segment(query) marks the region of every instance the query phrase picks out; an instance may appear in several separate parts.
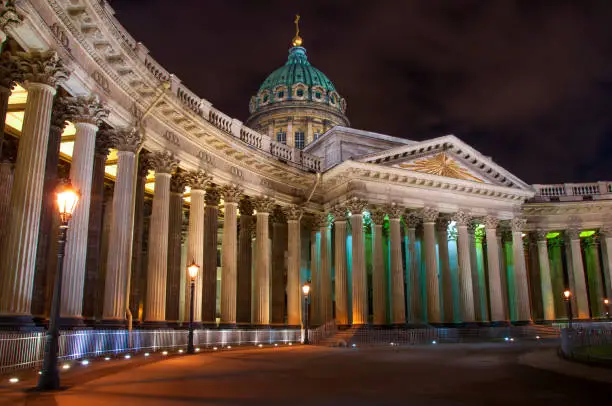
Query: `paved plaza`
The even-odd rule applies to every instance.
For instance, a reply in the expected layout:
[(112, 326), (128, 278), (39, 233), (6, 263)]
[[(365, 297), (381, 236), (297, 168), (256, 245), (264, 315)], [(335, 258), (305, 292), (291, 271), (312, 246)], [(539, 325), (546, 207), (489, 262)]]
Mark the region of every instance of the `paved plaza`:
[[(527, 366), (521, 360), (525, 355), (549, 352), (555, 347), (535, 344), (495, 344), (449, 345), (345, 349), (341, 348), (303, 347), (238, 350), (189, 356), (178, 356), (163, 361), (119, 367), (103, 372), (65, 376), (70, 388), (55, 394), (26, 393), (13, 390), (0, 404), (23, 405), (149, 405), (276, 405), (579, 405), (608, 397), (612, 386), (606, 383), (573, 377)], [(93, 362), (91, 371), (96, 370)]]

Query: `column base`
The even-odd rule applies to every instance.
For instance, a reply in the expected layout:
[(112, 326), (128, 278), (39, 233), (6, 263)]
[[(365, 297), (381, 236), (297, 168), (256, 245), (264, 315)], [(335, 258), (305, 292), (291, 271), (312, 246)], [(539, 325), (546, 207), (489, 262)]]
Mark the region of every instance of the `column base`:
[(167, 329), (168, 325), (166, 321), (144, 321), (140, 326), (140, 328), (145, 329)]
[(32, 316), (0, 316), (0, 330), (9, 331), (42, 331), (44, 327), (37, 323), (36, 322), (36, 318)]
[(510, 324), (514, 326), (524, 326), (533, 324), (534, 323), (530, 320), (526, 320), (528, 321), (512, 321)]
[(236, 329), (238, 328), (236, 324), (237, 323), (223, 323), (223, 322), (218, 325), (219, 330), (220, 329)]
[(93, 326), (86, 324), (86, 320), (82, 318), (72, 317), (60, 317), (58, 322), (60, 330), (65, 329), (71, 330), (78, 329), (90, 328)]
[(96, 323), (96, 327), (98, 328), (109, 329), (126, 329), (127, 327), (127, 320), (112, 319), (109, 319), (105, 320), (101, 320)]

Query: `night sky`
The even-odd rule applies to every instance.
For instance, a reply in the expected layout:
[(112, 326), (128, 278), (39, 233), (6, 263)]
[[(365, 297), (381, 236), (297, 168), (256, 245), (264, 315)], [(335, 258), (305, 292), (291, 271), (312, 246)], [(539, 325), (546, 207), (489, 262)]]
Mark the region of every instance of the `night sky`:
[(452, 133), (530, 184), (612, 180), (612, 1), (512, 0), (383, 1), (329, 0), (288, 1), (242, 0), (207, 1), (201, 0), (110, 0), (117, 17), (137, 41), (145, 43), (154, 58), (199, 95), (230, 116), (246, 121), (249, 100), (269, 73), (284, 64), (294, 31), (293, 18), (298, 11), (301, 15), (301, 33), (311, 63), (327, 75), (348, 104), (347, 115), (353, 127), (415, 140), (420, 140)]

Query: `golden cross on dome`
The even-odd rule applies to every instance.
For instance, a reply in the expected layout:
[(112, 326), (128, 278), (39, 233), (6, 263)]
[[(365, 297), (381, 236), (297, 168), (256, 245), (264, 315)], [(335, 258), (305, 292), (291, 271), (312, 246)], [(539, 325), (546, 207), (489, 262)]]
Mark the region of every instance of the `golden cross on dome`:
[(300, 30), (299, 29), (299, 24), (300, 16), (301, 15), (297, 14), (296, 15), (294, 22), (296, 29), (296, 33), (292, 41), (292, 45), (296, 47), (298, 47), (302, 45), (303, 41), (301, 37), (299, 35)]

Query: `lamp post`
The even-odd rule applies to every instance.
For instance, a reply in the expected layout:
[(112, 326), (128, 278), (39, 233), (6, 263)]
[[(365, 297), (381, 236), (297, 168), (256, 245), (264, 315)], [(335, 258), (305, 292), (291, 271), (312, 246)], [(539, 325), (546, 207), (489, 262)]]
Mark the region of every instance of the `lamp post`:
[(72, 188), (69, 182), (59, 186), (56, 193), (56, 200), (61, 222), (59, 232), (57, 256), (58, 260), (49, 323), (46, 334), (43, 364), (42, 370), (40, 374), (37, 386), (38, 390), (57, 390), (60, 386), (60, 380), (58, 368), (59, 330), (60, 309), (62, 286), (63, 260), (65, 253), (65, 246), (67, 237), (68, 225), (79, 199), (79, 193)]
[(194, 302), (195, 284), (199, 271), (200, 266), (196, 264), (193, 260), (192, 264), (187, 267), (190, 279), (190, 310), (188, 330), (188, 339), (187, 354), (194, 354), (193, 331), (194, 309)]
[(309, 338), (308, 334), (309, 328), (309, 317), (308, 306), (309, 300), (310, 284), (311, 283), (307, 282), (303, 285), (302, 289), (304, 296), (304, 329), (305, 333), (304, 340), (304, 344), (309, 344)]
[(569, 323), (568, 327), (572, 330), (572, 321), (573, 317), (572, 313), (571, 304), (570, 297), (571, 299), (571, 291), (566, 289), (563, 293), (564, 299), (566, 306)]
[(609, 305), (609, 299), (605, 298), (604, 300), (605, 310), (606, 319), (609, 320), (610, 320)]

